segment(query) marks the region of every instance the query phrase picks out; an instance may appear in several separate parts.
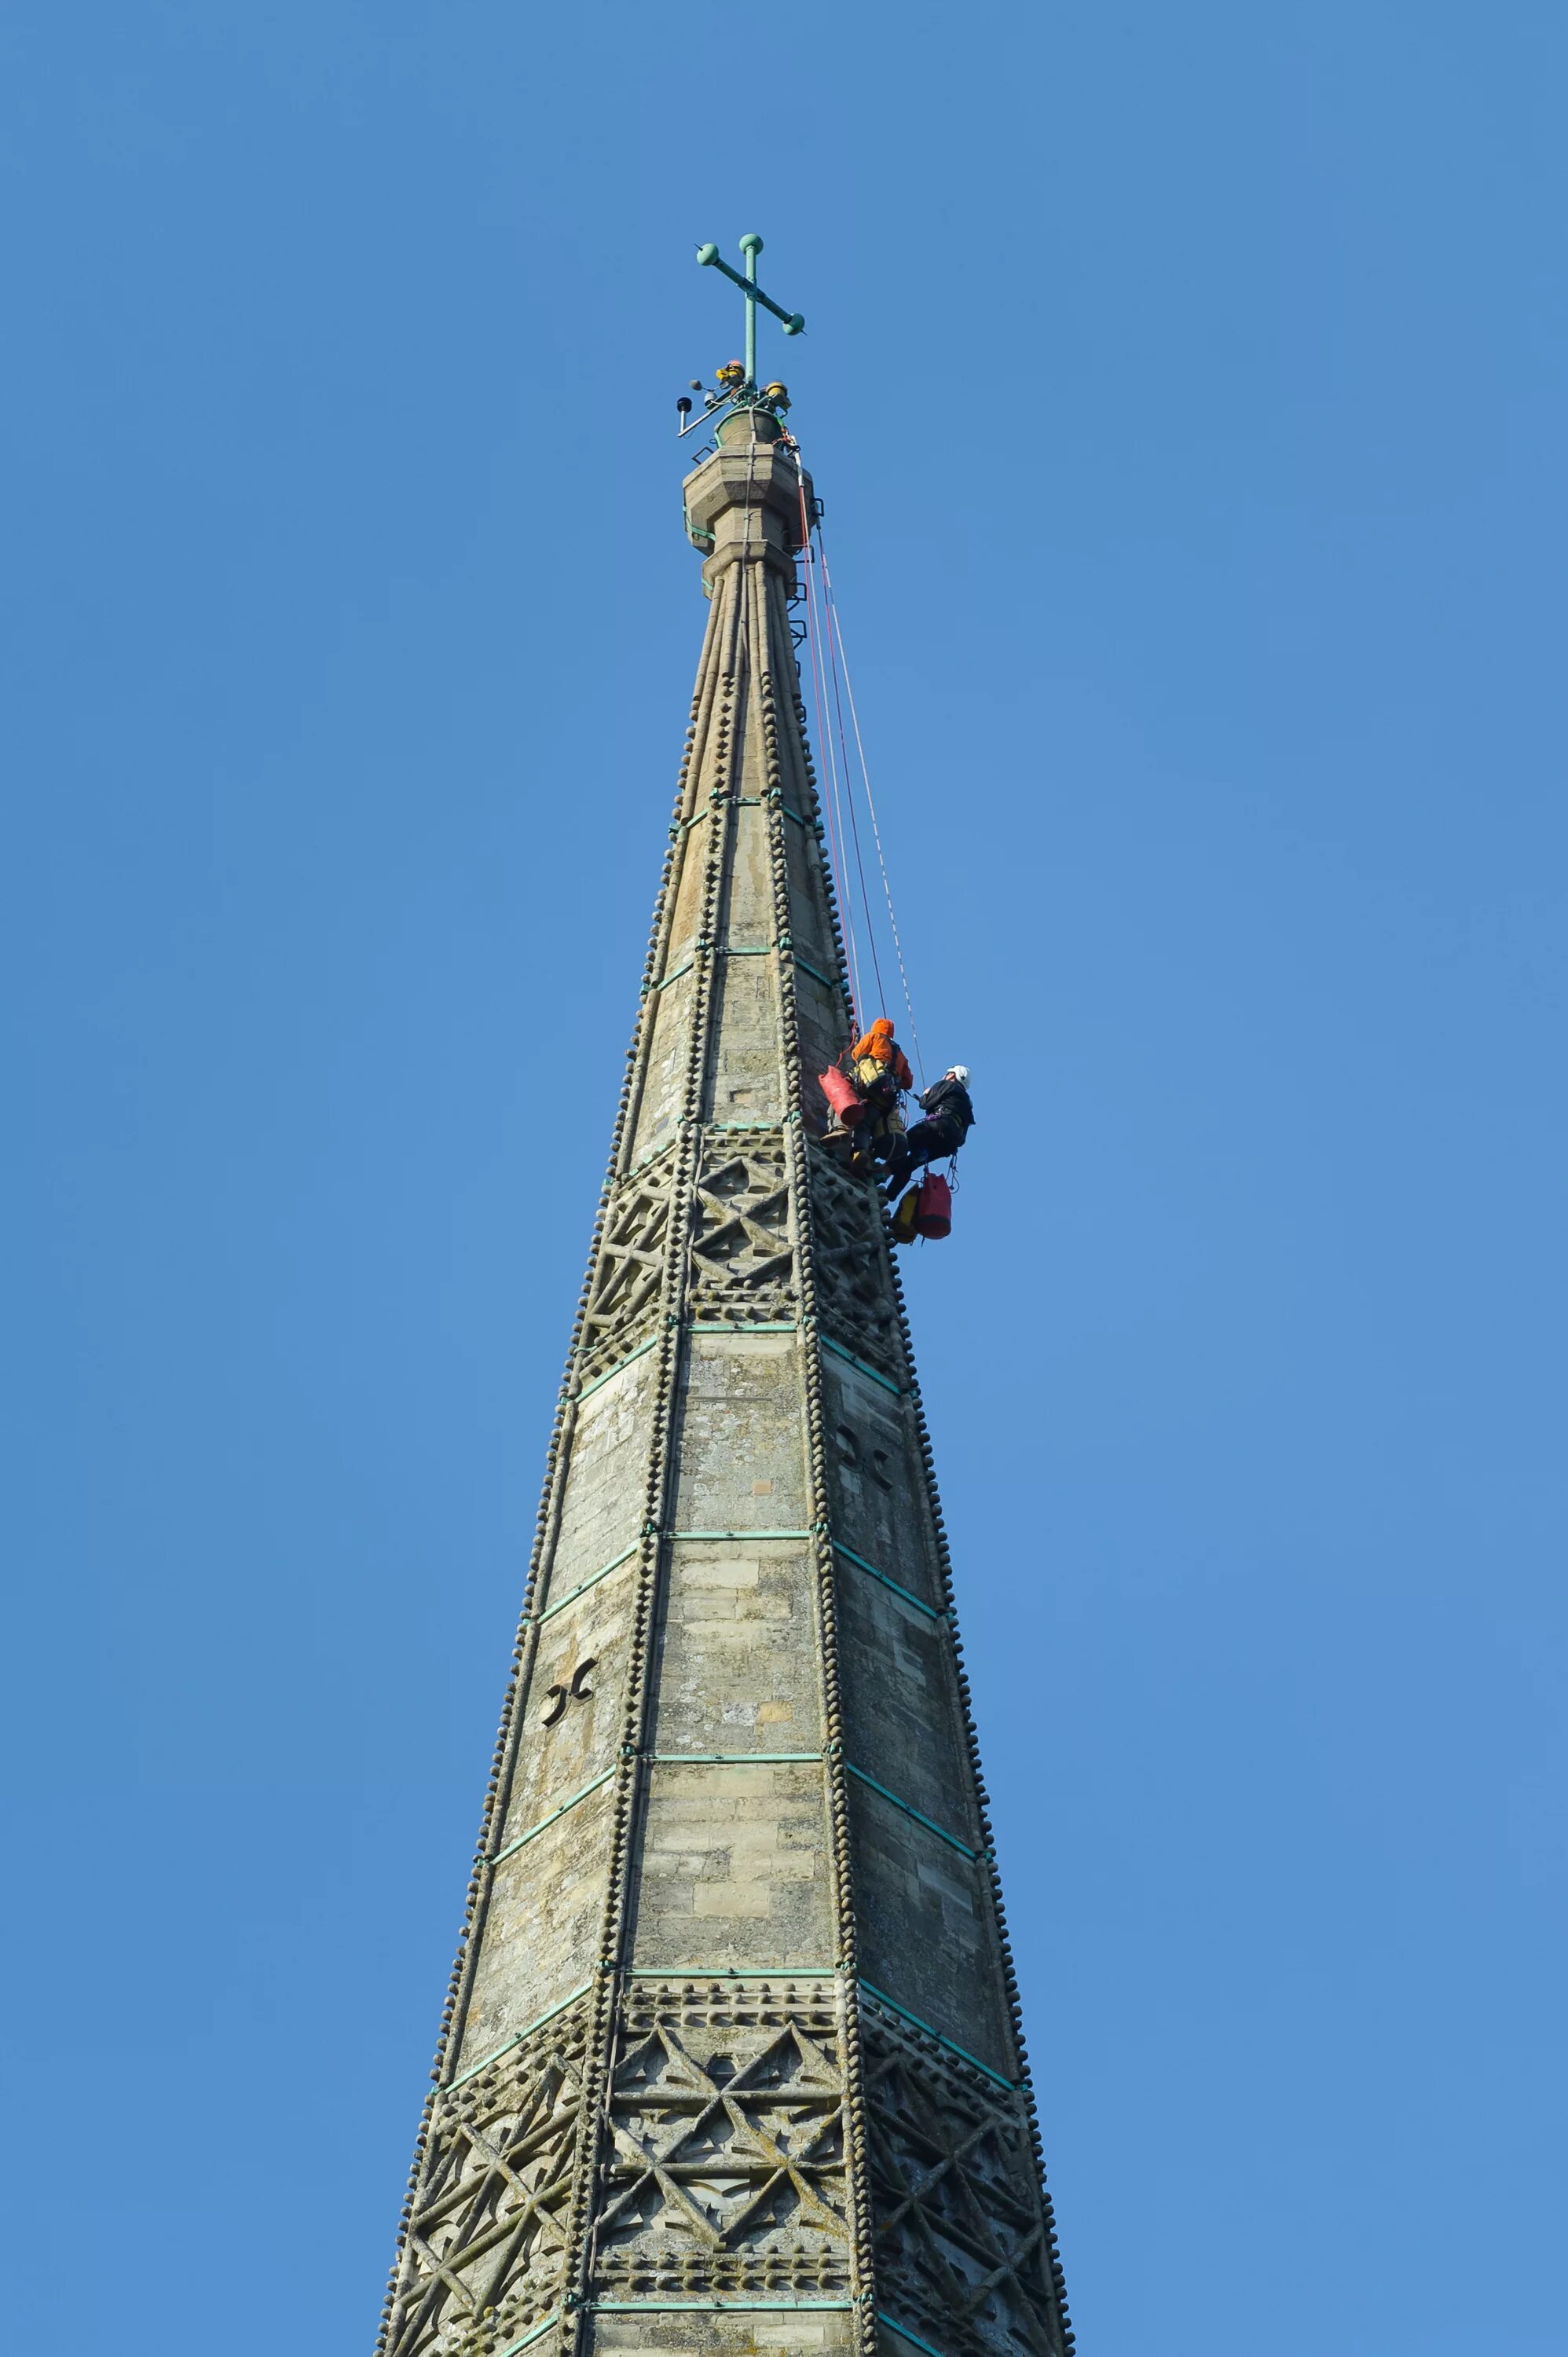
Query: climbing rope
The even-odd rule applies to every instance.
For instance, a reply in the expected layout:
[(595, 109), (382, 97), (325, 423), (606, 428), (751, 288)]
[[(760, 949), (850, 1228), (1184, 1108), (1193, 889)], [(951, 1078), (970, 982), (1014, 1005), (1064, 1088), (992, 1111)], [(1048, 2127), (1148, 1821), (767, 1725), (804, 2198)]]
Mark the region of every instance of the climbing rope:
[(886, 996), (876, 948), (875, 931), (862, 855), (847, 745), (845, 741), (836, 630), (828, 602), (825, 561), (823, 607), (827, 645), (827, 665), (832, 689), (837, 733), (862, 905), (865, 911), (870, 955), (876, 983), (878, 1006), (886, 1008)]
[[(824, 610), (828, 618), (837, 664), (841, 666), (888, 919), (909, 1026), (911, 1045), (923, 1087), (924, 1071), (910, 989), (857, 711), (832, 587), (823, 532), (818, 522), (818, 543), (822, 556)], [(870, 926), (870, 910), (867, 903), (867, 921)]]
[(822, 657), (827, 648), (827, 633), (818, 619), (818, 597), (814, 576), (814, 556), (811, 541), (811, 522), (806, 508), (803, 468), (800, 479), (801, 546), (808, 606), (808, 640), (810, 648), (817, 740), (824, 748), (829, 790), (826, 809), (829, 856), (849, 962), (852, 1015), (857, 1038), (862, 1028), (862, 999), (853, 903), (847, 888), (847, 865), (843, 852), (844, 832), (837, 760), (831, 729), (826, 726)]
[[(859, 951), (849, 867), (852, 847), (865, 924), (866, 943), (880, 1006), (886, 1004), (855, 806), (854, 780), (843, 712), (847, 705), (908, 1026), (910, 1044), (922, 1088), (925, 1084), (925, 1071), (906, 963), (859, 718), (836, 606), (822, 522), (808, 513), (804, 486), (805, 468), (795, 444), (800, 474), (800, 531), (817, 739), (823, 748), (829, 788), (827, 813), (830, 859), (850, 965), (853, 1006), (857, 1032), (862, 1024)], [(820, 591), (815, 577), (819, 562), (822, 575)]]

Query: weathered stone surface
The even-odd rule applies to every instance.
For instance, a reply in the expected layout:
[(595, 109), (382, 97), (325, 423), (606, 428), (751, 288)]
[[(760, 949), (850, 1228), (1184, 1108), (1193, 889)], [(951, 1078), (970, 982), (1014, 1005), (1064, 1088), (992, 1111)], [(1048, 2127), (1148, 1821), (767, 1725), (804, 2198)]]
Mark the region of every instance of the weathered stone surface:
[(939, 2357), (1065, 2357), (1069, 2345), (1032, 2127), (923, 1430), (881, 1202), (824, 1155), (818, 1074), (846, 1045), (850, 1020), (789, 630), (800, 487), (789, 447), (732, 446), (688, 483), (689, 514), (712, 541), (709, 624), (630, 1071), (560, 1418), (469, 1916), (383, 2338), (388, 2357), (863, 2357), (924, 2347)]
[(453, 2066), (460, 2072), (504, 2044), (592, 1977), (598, 1953), (605, 1889), (609, 1871), (612, 1795), (605, 1785), (490, 1870), (491, 1900)]
[[(673, 1527), (678, 1533), (693, 1529), (736, 1531), (802, 1526), (806, 1512), (807, 1464), (800, 1411), (802, 1337), (759, 1333), (730, 1336), (693, 1334), (679, 1415), (679, 1476)], [(761, 1480), (769, 1485), (760, 1496), (755, 1485)]]
[(657, 1760), (650, 1763), (642, 1842), (632, 1899), (631, 1954), (638, 1966), (679, 1973), (724, 1964), (741, 1970), (822, 1964), (835, 1942), (822, 1775), (819, 1762), (690, 1764)]
[(659, 1749), (679, 1752), (821, 1751), (823, 1739), (816, 1636), (816, 1570), (812, 1555), (803, 1544), (761, 1540), (744, 1550), (733, 1543), (677, 1544), (672, 1553), (660, 1654), (656, 1725)]

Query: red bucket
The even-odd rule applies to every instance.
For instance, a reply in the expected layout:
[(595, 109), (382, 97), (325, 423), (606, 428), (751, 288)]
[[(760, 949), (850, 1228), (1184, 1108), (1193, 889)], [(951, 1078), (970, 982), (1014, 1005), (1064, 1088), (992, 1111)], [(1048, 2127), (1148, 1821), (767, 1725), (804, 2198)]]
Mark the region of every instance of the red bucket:
[(852, 1128), (863, 1121), (865, 1108), (854, 1085), (844, 1074), (833, 1067), (819, 1075), (819, 1083), (832, 1110), (845, 1128)]
[(939, 1175), (928, 1174), (918, 1187), (915, 1222), (916, 1232), (923, 1237), (934, 1240), (948, 1237), (951, 1227), (951, 1191), (948, 1179)]

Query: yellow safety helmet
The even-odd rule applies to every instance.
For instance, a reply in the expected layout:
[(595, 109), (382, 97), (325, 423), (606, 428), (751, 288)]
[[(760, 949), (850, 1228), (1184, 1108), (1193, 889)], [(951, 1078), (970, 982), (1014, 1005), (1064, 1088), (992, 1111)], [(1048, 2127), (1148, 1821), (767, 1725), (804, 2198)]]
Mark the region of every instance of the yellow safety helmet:
[(768, 385), (764, 390), (764, 395), (776, 408), (788, 410), (789, 404), (789, 399), (787, 386), (780, 382), (775, 382)]

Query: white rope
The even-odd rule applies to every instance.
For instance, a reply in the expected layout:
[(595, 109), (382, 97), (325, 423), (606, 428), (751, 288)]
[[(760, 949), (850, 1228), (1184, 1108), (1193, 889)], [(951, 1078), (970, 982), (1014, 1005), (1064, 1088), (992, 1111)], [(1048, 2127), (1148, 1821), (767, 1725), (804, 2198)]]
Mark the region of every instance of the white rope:
[(909, 1024), (911, 1041), (923, 1088), (924, 1070), (903, 950), (900, 938), (848, 663), (833, 593), (823, 533), (819, 522), (816, 532), (822, 554), (824, 608), (831, 613), (832, 631), (835, 635), (877, 856), (891, 931)]
[[(836, 845), (829, 833), (840, 920), (848, 954), (852, 995), (857, 1032), (864, 1012), (850, 879), (847, 871), (847, 835), (840, 793), (839, 769), (834, 750), (831, 717), (824, 707), (825, 688), (820, 673), (826, 668), (821, 659), (831, 643), (825, 629), (817, 623), (819, 599), (814, 578), (812, 554), (808, 535), (802, 552), (805, 567), (809, 625), (812, 651), (812, 682), (819, 744), (825, 749), (830, 796), (830, 818), (836, 832)], [(846, 775), (843, 787), (847, 792), (850, 783)]]

